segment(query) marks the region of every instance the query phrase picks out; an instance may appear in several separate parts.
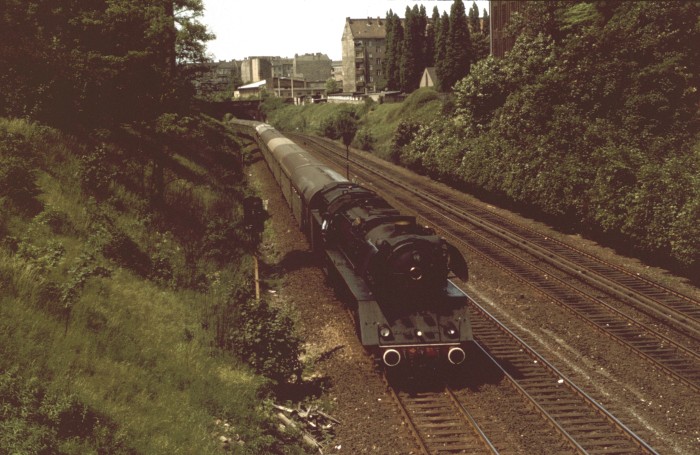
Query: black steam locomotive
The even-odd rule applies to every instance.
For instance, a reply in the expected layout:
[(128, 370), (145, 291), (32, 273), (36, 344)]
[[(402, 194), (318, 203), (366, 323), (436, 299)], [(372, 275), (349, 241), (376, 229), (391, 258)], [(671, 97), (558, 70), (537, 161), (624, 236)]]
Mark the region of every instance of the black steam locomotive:
[(233, 120), (232, 125), (248, 131), (257, 141), (261, 151), (297, 221), (314, 249), (322, 256), (325, 271), (354, 313), (356, 326), (362, 344), (391, 368), (402, 363), (415, 363), (433, 359), (444, 359), (453, 364), (460, 364), (466, 359), (465, 348), (472, 338), (466, 295), (447, 278), (450, 271), (462, 279), (467, 280), (467, 265), (459, 252), (429, 228), (418, 225), (414, 217), (402, 215), (385, 200), (372, 191), (349, 181), (335, 171), (313, 158), (310, 154), (269, 125), (253, 121)]

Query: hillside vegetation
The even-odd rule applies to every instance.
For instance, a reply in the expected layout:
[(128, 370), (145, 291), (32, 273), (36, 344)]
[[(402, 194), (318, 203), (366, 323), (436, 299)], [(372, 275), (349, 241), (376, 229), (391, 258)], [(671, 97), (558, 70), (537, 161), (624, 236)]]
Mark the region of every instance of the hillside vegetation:
[[(258, 236), (244, 229), (240, 199), (250, 192), (242, 176), (241, 151), (218, 122), (202, 118), (189, 120), (190, 137), (168, 165), (162, 203), (155, 206), (144, 191), (152, 170), (138, 166), (127, 149), (109, 141), (91, 145), (55, 129), (21, 120), (0, 119), (0, 343), (0, 453), (131, 453), (156, 454), (221, 452), (219, 436), (230, 436), (237, 453), (294, 453), (296, 445), (278, 434), (261, 399), (270, 394), (270, 386), (298, 372), (297, 343), (288, 314), (253, 301), (252, 258)], [(234, 427), (228, 434), (215, 420), (227, 421)]]
[[(486, 58), (474, 64), (469, 75), (454, 86), (453, 98), (442, 102), (424, 89), (415, 92), (401, 105), (387, 104), (354, 108), (362, 128), (371, 136), (376, 153), (422, 173), (559, 225), (597, 238), (626, 251), (631, 251), (697, 278), (700, 271), (700, 144), (698, 107), (700, 103), (700, 30), (697, 25), (700, 8), (695, 2), (586, 2), (529, 2), (513, 29), (519, 35), (514, 49), (503, 59)], [(286, 108), (267, 117), (283, 128), (298, 128), (313, 131), (337, 106)], [(354, 144), (359, 147), (368, 142), (358, 135)]]
[(200, 0), (66, 2), (61, 0), (8, 0), (0, 16), (0, 79), (4, 91), (0, 100), (0, 396), (0, 454), (132, 454), (285, 453), (302, 453), (297, 436), (279, 432), (267, 402), (287, 381), (301, 376), (301, 342), (294, 332), (294, 315), (254, 297), (253, 266), (262, 227), (245, 219), (242, 201), (255, 193), (245, 178), (246, 151), (224, 125), (196, 111), (190, 80), (204, 57), (204, 42), (212, 37), (198, 21), (204, 7)]

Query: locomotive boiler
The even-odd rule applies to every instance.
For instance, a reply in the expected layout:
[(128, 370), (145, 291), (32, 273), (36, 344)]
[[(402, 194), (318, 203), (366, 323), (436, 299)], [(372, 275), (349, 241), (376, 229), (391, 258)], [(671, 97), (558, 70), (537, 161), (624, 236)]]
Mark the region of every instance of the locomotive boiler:
[(301, 229), (307, 236), (313, 249), (322, 257), (324, 270), (345, 302), (350, 306), (361, 343), (387, 366), (408, 365), (434, 359), (460, 365), (466, 358), (466, 347), (472, 338), (466, 295), (448, 279), (450, 271), (463, 280), (467, 279), (467, 265), (458, 250), (429, 228), (419, 225), (414, 217), (403, 215), (375, 192), (349, 181), (268, 125), (255, 122), (234, 120), (233, 124), (252, 132)]

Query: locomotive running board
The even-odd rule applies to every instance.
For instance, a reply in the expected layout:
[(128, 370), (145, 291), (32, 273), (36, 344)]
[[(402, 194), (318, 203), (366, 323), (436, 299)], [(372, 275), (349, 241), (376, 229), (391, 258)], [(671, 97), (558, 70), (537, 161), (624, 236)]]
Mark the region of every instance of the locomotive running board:
[(329, 267), (335, 270), (339, 276), (338, 284), (344, 284), (345, 288), (343, 290), (346, 294), (348, 298), (352, 299), (351, 304), (356, 308), (361, 341), (364, 346), (377, 346), (379, 342), (378, 326), (388, 324), (373, 294), (365, 282), (353, 269), (343, 254), (333, 249), (325, 248), (326, 259), (330, 262)]

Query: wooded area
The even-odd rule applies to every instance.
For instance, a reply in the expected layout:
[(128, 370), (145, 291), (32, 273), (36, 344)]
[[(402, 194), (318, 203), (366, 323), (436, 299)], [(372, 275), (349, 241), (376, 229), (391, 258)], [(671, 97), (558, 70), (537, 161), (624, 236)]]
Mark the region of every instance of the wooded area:
[(700, 68), (699, 4), (692, 2), (593, 2), (552, 1), (528, 3), (510, 32), (518, 36), (514, 49), (503, 59), (486, 58), (472, 65), (470, 75), (454, 84), (455, 107), (447, 116), (428, 123), (399, 127), (395, 141), (400, 146), (400, 160), (406, 165), (456, 185), (506, 201), (542, 215), (566, 227), (606, 238), (619, 247), (625, 247), (696, 270), (700, 261), (700, 151), (698, 128)]
[(475, 2), (467, 15), (462, 1), (454, 1), (449, 15), (445, 11), (441, 17), (438, 8), (434, 7), (430, 21), (423, 5), (405, 9), (405, 18), (402, 19), (390, 9), (386, 17), (386, 55), (383, 69), (386, 79), (386, 90), (398, 90), (409, 93), (417, 89), (423, 70), (427, 67), (436, 67), (439, 89), (449, 90), (455, 82), (468, 74), (471, 64), (487, 56), (489, 52), (489, 14), (484, 10), (481, 18)]

